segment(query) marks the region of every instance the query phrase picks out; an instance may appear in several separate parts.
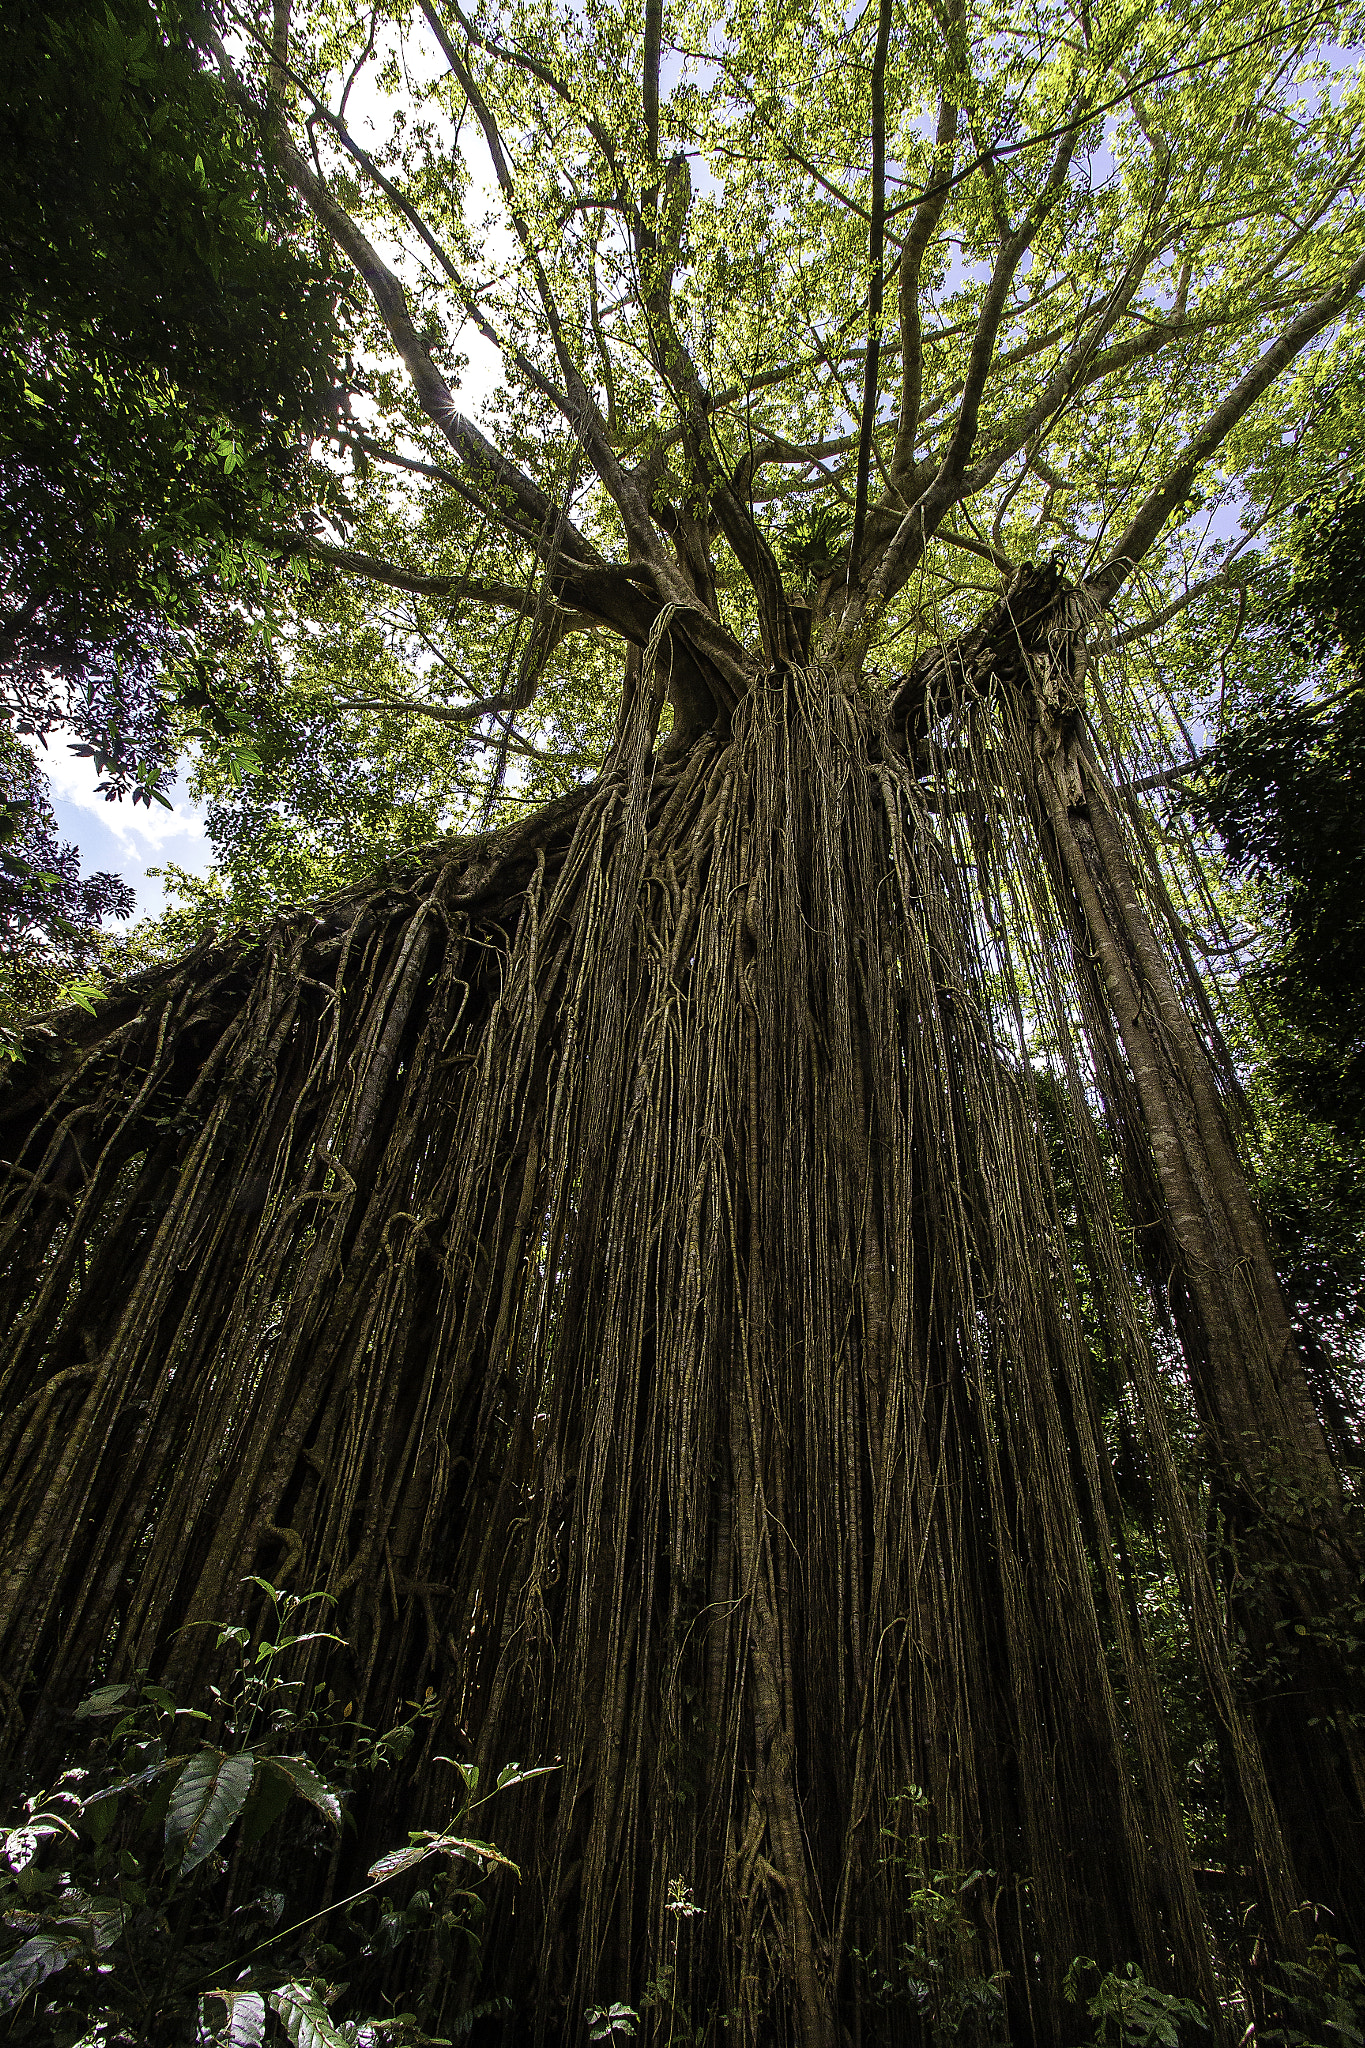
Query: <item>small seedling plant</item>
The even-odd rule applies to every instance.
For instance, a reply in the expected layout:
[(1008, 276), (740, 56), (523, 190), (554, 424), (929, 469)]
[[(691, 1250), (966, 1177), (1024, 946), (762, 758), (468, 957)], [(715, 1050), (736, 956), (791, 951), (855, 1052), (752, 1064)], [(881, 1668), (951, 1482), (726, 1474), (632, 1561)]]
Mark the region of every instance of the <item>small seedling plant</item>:
[[(1137, 1963), (1131, 1962), (1104, 1973), (1091, 1957), (1074, 1958), (1064, 1978), (1064, 1994), (1070, 2004), (1083, 2003), (1086, 2011), (1095, 2022), (1094, 2048), (1180, 2048), (1181, 2042), (1193, 2039), (1192, 2029), (1208, 2033), (1208, 2020), (1199, 2006), (1149, 1983)], [(1099, 1977), (1099, 1983), (1088, 1997), (1085, 1992), (1086, 1981)]]
[(908, 1932), (889, 1962), (855, 1948), (852, 1956), (863, 1972), (867, 1994), (873, 2007), (915, 2014), (926, 2040), (941, 2048), (1002, 2048), (1007, 2039), (1004, 1975), (981, 1971), (979, 1936), (971, 1913), (972, 1900), (990, 1885), (995, 1872), (953, 1864), (949, 1853), (956, 1845), (951, 1837), (935, 1837), (930, 1826), (930, 1800), (922, 1788), (911, 1783), (893, 1798), (887, 1823), (880, 1831), (884, 1845), (879, 1862), (904, 1894)]
[(1258, 2031), (1257, 2039), (1269, 2048), (1365, 2048), (1365, 1976), (1351, 1948), (1334, 1937), (1326, 1927), (1319, 1928), (1303, 1962), (1281, 1961), (1275, 1968), (1273, 1985), (1265, 1988), (1271, 2017)]
[(643, 1991), (638, 2009), (620, 2000), (608, 2006), (589, 2008), (584, 2015), (590, 2042), (613, 2044), (634, 2038), (645, 2016), (654, 2014), (655, 2038), (666, 2048), (693, 2048), (705, 2038), (706, 2028), (696, 2023), (678, 1995), (678, 1950), (684, 1924), (701, 1916), (704, 1909), (696, 1903), (689, 1885), (682, 1877), (669, 1879), (663, 1907), (671, 1922), (665, 1957)]

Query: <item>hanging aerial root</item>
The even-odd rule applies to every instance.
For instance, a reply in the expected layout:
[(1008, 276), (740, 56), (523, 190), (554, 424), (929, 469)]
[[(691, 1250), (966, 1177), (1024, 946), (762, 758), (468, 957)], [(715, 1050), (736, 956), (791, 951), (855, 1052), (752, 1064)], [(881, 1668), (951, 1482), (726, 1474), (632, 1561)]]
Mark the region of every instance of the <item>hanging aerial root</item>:
[[(424, 1747), (369, 1813), (359, 1850), (437, 1812), (453, 1788), (444, 1755), (556, 1763), (499, 1813), (499, 1842), (524, 1871), (518, 1896), (495, 1895), (481, 1955), (486, 1988), (524, 1992), (523, 2033), (577, 2041), (589, 2005), (640, 2000), (669, 1957), (675, 2009), (748, 2042), (832, 2043), (857, 2020), (886, 2041), (921, 2038), (917, 1983), (941, 1969), (1002, 2003), (1017, 2042), (1066, 2040), (1065, 1966), (1084, 1952), (1215, 2001), (1215, 1979), (1142, 1612), (1134, 1597), (1096, 1374), (1130, 1387), (1158, 1488), (1152, 1539), (1177, 1560), (1211, 1680), (1227, 1679), (1199, 1539), (1170, 1451), (1170, 1401), (1106, 1182), (1069, 927), (1026, 844), (1038, 802), (1026, 757), (984, 710), (956, 740), (981, 756), (977, 812), (909, 762), (877, 706), (817, 666), (772, 677), (678, 761), (655, 756), (664, 621), (609, 772), (531, 832), (458, 848), (161, 974), (18, 1074), (3, 1115), (9, 1203), (2, 1656), (22, 1681), (31, 1744), (97, 1669), (172, 1668), (182, 1689), (205, 1676), (211, 1635), (182, 1624), (233, 1612), (246, 1573), (332, 1591), (344, 1651), (318, 1646), (313, 1665), (380, 1727), (431, 1686), (439, 1703)], [(1225, 1683), (1217, 1707), (1236, 1739), (1261, 1862), (1289, 1882), (1256, 1746)], [(1050, 1127), (1031, 1050), (1039, 1030), (1059, 1047)], [(1059, 1158), (1090, 1198), (1075, 1221), (1055, 1181)], [(926, 1915), (933, 1870), (962, 1875)]]

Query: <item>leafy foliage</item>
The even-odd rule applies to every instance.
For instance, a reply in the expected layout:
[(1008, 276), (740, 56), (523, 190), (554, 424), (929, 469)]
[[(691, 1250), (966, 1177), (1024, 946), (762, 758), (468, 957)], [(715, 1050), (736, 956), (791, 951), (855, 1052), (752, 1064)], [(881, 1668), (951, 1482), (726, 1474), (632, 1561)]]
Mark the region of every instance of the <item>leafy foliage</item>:
[(1256, 2037), (1275, 2048), (1359, 2048), (1365, 2041), (1365, 1974), (1349, 1947), (1321, 1928), (1316, 1934), (1304, 1962), (1287, 1961), (1279, 1966), (1271, 1999), (1271, 2017)]
[(49, 1006), (100, 964), (100, 925), (106, 917), (128, 918), (134, 906), (134, 892), (120, 876), (105, 872), (82, 875), (79, 848), (60, 840), (43, 773), (29, 749), (11, 733), (0, 728), (0, 919), (0, 1031), (13, 1026), (25, 1012)]
[[(644, 57), (639, 10), (623, 5), (564, 22), (517, 1), (476, 22), (405, 6), (295, 8), (283, 130), (308, 133), (333, 199), (359, 227), (406, 251), (403, 283), (429, 379), (398, 363), (386, 313), (356, 311), (368, 353), (364, 418), (342, 423), (357, 473), (353, 549), (329, 551), (341, 590), (310, 587), (278, 638), (279, 670), (232, 684), (232, 703), (251, 701), (251, 772), (242, 774), (242, 733), (214, 730), (201, 775), (226, 898), (189, 886), (177, 933), (309, 896), (470, 817), (515, 815), (598, 766), (614, 729), (623, 629), (610, 604), (572, 614), (571, 531), (556, 557), (535, 535), (562, 508), (610, 562), (624, 560), (618, 462), (649, 500), (663, 557), (688, 560), (679, 514), (700, 515), (718, 618), (750, 648), (760, 639), (754, 594), (717, 499), (727, 479), (830, 639), (842, 607), (855, 462), (849, 419), (866, 321), (867, 79), (876, 9), (855, 25), (694, 7), (666, 12), (658, 149), (673, 182), (662, 198), (632, 114)], [(983, 388), (973, 393), (974, 459), (926, 526), (923, 560), (874, 633), (871, 659), (895, 665), (974, 614), (1012, 564), (1053, 550), (1096, 570), (1236, 373), (1336, 276), (1352, 239), (1349, 179), (1360, 89), (1323, 46), (1335, 16), (1305, 20), (1285, 6), (1193, 8), (1173, 2), (1152, 13), (1091, 15), (1078, 42), (1068, 9), (1040, 3), (1029, 12), (1029, 58), (990, 8), (898, 22), (887, 75), (888, 232), (924, 252), (899, 274), (917, 318), (880, 351), (871, 567), (906, 504), (948, 461), (954, 417), (1008, 218), (1029, 254), (1006, 299)], [(1314, 343), (1171, 502), (1171, 529), (1145, 537), (1144, 590), (1121, 597), (1130, 617), (1209, 576), (1235, 576), (1248, 544), (1321, 457), (1345, 344)], [(459, 382), (471, 336), (502, 351), (505, 375), (478, 422), (541, 500), (534, 514), (463, 436)], [(709, 396), (703, 446), (641, 286), (663, 221), (674, 221), (667, 333)], [(241, 74), (263, 93), (270, 21), (246, 8)], [(1233, 540), (1207, 530), (1236, 478), (1245, 514)], [(480, 194), (481, 128), (495, 136), (502, 168)], [(574, 619), (555, 652), (530, 620)], [(1294, 233), (1275, 228), (1284, 192), (1299, 194)], [(488, 233), (511, 261), (485, 276)], [(434, 37), (444, 19), (460, 73)]]
[(906, 1892), (911, 1933), (888, 1966), (860, 1953), (854, 1956), (864, 1974), (873, 2008), (912, 2014), (934, 2048), (949, 2048), (958, 2040), (992, 2048), (1008, 2040), (1004, 1973), (982, 1968), (981, 1906), (991, 1891), (996, 1872), (959, 1866), (949, 1859), (952, 1842), (933, 1840), (928, 1798), (920, 1786), (910, 1785), (894, 1800), (888, 1820), (883, 1824), (881, 1865)]
[[(363, 1773), (387, 1768), (430, 1708), (414, 1702), (411, 1721), (377, 1739), (286, 1672), (321, 1634), (301, 1625), (317, 1596), (298, 1598), (260, 1580), (266, 1622), (257, 1633), (238, 1623), (217, 1630), (230, 1667), (207, 1708), (184, 1708), (161, 1686), (139, 1680), (101, 1685), (76, 1708), (73, 1761), (50, 1789), (27, 1794), (18, 1816), (0, 1835), (0, 1912), (19, 1940), (0, 1959), (0, 2003), (15, 2041), (66, 2044), (96, 2029), (108, 2044), (178, 2038), (190, 2029), (217, 2048), (263, 2048), (272, 2013), (293, 2048), (379, 2048), (380, 2041), (421, 2045), (425, 2037), (414, 2015), (338, 2020), (331, 2013), (338, 1993), (316, 1969), (333, 1955), (319, 1941), (320, 1922), (342, 1914), (353, 1972), (415, 1934), (431, 1939), (444, 1927), (477, 1947), (478, 1875), (495, 1867), (516, 1871), (492, 1844), (463, 1831), (427, 1830), (373, 1866), (360, 1890), (288, 1924), (285, 1893), (251, 1886), (251, 1852), (297, 1799), (335, 1834)], [(421, 1892), (397, 1907), (384, 1895), (394, 1880), (431, 1861), (465, 1865), (468, 1875), (442, 1886), (439, 1912)], [(184, 1731), (209, 1724), (235, 1745), (181, 1749)], [(538, 1774), (510, 1766), (487, 1797)], [(308, 1859), (293, 1851), (285, 1864), (292, 1883), (306, 1882)], [(457, 1821), (481, 1806), (472, 1769)], [(308, 1745), (313, 1755), (285, 1752), (284, 1742)]]
[(1259, 992), (1268, 1004), (1278, 1075), (1290, 1101), (1355, 1144), (1365, 1138), (1365, 1036), (1360, 1023), (1358, 995), (1365, 958), (1365, 920), (1361, 907), (1365, 870), (1365, 840), (1356, 793), (1365, 763), (1365, 696), (1353, 689), (1343, 703), (1326, 710), (1282, 703), (1259, 716), (1223, 745), (1228, 771), (1222, 802), (1240, 782), (1248, 814), (1229, 828), (1230, 845), (1240, 857), (1256, 861), (1272, 895), (1282, 901), (1285, 929), (1284, 949), (1256, 975)]
[(1365, 1140), (1365, 1029), (1358, 996), (1365, 979), (1365, 813), (1359, 795), (1365, 780), (1365, 618), (1361, 563), (1365, 556), (1365, 488), (1357, 484), (1309, 502), (1297, 519), (1292, 537), (1295, 573), (1263, 630), (1296, 638), (1316, 660), (1316, 689), (1306, 698), (1284, 687), (1256, 705), (1221, 738), (1211, 766), (1212, 784), (1197, 806), (1223, 840), (1233, 864), (1256, 873), (1283, 921), (1284, 945), (1256, 977), (1273, 1013), (1277, 1073), (1292, 1103), (1354, 1142)]
[[(309, 447), (335, 414), (341, 340), (334, 282), (301, 235), (298, 209), (269, 168), (252, 125), (200, 65), (201, 13), (175, 0), (83, 0), (73, 6), (21, 0), (0, 23), (4, 118), (0, 125), (0, 178), (7, 195), (0, 250), (0, 702), (9, 732), (42, 737), (59, 730), (95, 765), (107, 793), (151, 803), (172, 773), (180, 738), (170, 712), (177, 699), (214, 709), (212, 643), (233, 615), (270, 608), (272, 534), (336, 494)], [(10, 843), (6, 885), (33, 933), (58, 947), (112, 905), (99, 877), (88, 899), (52, 898), (40, 857), (20, 836)], [(24, 771), (10, 747), (0, 763), (8, 805), (28, 803)]]
[[(1191, 2039), (1191, 2027), (1208, 2032), (1208, 2019), (1194, 2003), (1148, 1983), (1138, 1965), (1129, 1962), (1123, 1969), (1101, 1973), (1091, 1958), (1076, 1958), (1068, 1972), (1065, 1988), (1068, 1999), (1075, 2003), (1084, 1999), (1085, 2009), (1097, 2026), (1092, 2038), (1099, 2048), (1179, 2048)], [(1086, 1977), (1101, 1974), (1098, 1987), (1087, 1997), (1081, 1988)]]
[(1361, 565), (1365, 534), (1365, 492), (1355, 480), (1313, 495), (1299, 508), (1288, 530), (1287, 574), (1256, 607), (1250, 633), (1279, 665), (1267, 682), (1254, 671), (1188, 805), (1221, 839), (1234, 868), (1254, 880), (1274, 937), (1243, 986), (1268, 1057), (1255, 1089), (1264, 1132), (1259, 1151), (1258, 1189), (1276, 1235), (1280, 1271), (1307, 1341), (1349, 1357), (1365, 1329), (1365, 1029), (1359, 996), (1365, 981), (1365, 816), (1359, 796), (1365, 781), (1365, 617)]

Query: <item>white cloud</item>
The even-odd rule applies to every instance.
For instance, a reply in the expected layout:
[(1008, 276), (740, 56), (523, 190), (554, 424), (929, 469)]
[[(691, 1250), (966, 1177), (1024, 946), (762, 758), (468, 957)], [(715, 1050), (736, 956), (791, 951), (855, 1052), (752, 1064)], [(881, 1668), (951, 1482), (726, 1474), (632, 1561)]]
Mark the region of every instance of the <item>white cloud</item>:
[(99, 779), (90, 760), (73, 754), (59, 735), (52, 736), (46, 749), (31, 741), (32, 749), (49, 781), (60, 837), (80, 847), (83, 870), (111, 870), (121, 875), (136, 892), (135, 918), (158, 915), (167, 901), (160, 879), (148, 876), (147, 869), (173, 863), (199, 874), (211, 868), (213, 855), (199, 808), (190, 799), (182, 776), (178, 777), (169, 792), (172, 808), (106, 800), (96, 790)]

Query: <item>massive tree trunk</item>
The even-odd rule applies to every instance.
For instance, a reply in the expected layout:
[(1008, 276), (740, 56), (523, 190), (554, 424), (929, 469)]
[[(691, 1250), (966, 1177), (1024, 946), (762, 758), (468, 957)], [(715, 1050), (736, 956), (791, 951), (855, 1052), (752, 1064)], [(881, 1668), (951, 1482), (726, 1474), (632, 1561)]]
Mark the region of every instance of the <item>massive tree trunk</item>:
[[(1079, 609), (1043, 575), (887, 699), (820, 665), (773, 670), (716, 729), (658, 753), (658, 632), (602, 780), (500, 838), (452, 843), (251, 939), (230, 936), (112, 997), (98, 1019), (35, 1031), (2, 1110), (7, 1182), (3, 1633), (10, 1743), (32, 1745), (95, 1672), (149, 1665), (192, 1685), (211, 1637), (174, 1630), (236, 1609), (246, 1572), (333, 1591), (348, 1650), (317, 1662), (376, 1724), (430, 1685), (441, 1707), (399, 1790), (367, 1816), (370, 1840), (444, 1814), (455, 1776), (441, 1754), (558, 1766), (510, 1797), (496, 1834), (525, 1877), (497, 1894), (482, 1954), (485, 1985), (525, 1994), (516, 2037), (579, 2039), (588, 2005), (628, 2000), (673, 1956), (678, 2009), (748, 2042), (921, 2038), (924, 1982), (998, 1979), (1017, 2042), (1067, 2039), (1064, 1969), (1081, 1952), (1215, 2001), (1215, 1975), (1097, 1391), (1103, 1374), (1140, 1439), (1158, 1548), (1176, 1577), (1266, 1941), (1292, 1953), (1304, 1882), (1347, 1920), (1360, 1913), (1350, 1709), (1325, 1645), (1312, 1674), (1325, 1715), (1309, 1765), (1331, 1774), (1308, 1810), (1277, 1702), (1247, 1698), (1209, 1529), (1176, 1455), (1173, 1366), (1105, 1170), (1105, 1130), (1118, 1134), (1132, 1223), (1149, 1255), (1159, 1238), (1217, 1502), (1245, 1555), (1263, 1562), (1257, 1642), (1281, 1623), (1327, 1556), (1344, 1584), (1353, 1541), (1205, 1056), (1145, 909), (1125, 834), (1082, 735)], [(978, 1874), (942, 1914), (922, 1905), (931, 1870)], [(702, 1913), (669, 1917), (678, 1878)]]

